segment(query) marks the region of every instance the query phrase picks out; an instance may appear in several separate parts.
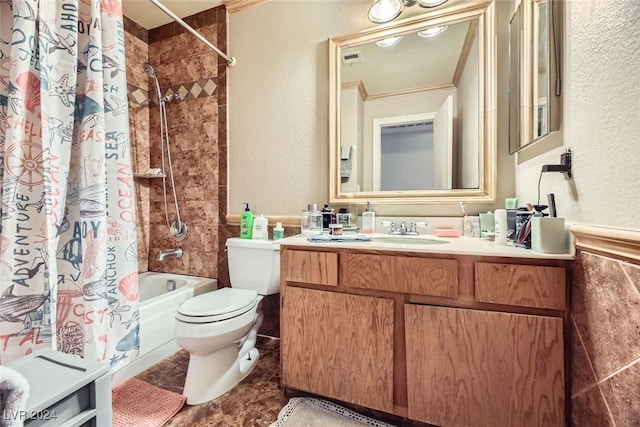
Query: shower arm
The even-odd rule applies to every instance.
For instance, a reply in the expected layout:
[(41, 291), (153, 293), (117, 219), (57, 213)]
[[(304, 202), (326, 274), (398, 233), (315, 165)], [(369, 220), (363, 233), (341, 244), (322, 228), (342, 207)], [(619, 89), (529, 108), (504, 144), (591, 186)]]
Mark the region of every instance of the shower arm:
[(163, 12), (174, 20), (216, 53), (225, 59), (228, 67), (233, 67), (236, 63), (236, 59), (227, 55), (221, 51), (214, 45), (175, 14), (163, 4), (158, 0), (148, 0), (152, 3), (157, 7)]

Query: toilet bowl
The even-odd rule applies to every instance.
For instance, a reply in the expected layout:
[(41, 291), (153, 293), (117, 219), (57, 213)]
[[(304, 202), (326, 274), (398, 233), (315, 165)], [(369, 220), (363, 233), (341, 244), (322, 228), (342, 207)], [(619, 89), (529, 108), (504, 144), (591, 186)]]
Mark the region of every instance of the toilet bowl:
[(263, 315), (258, 309), (262, 296), (277, 293), (279, 288), (279, 245), (270, 241), (254, 241), (242, 239), (229, 239), (227, 243), (231, 288), (224, 288), (197, 296), (186, 301), (178, 308), (174, 330), (174, 336), (179, 346), (191, 354), (183, 393), (187, 398), (187, 404), (192, 405), (203, 403), (218, 397), (233, 388), (254, 369), (259, 359), (259, 353), (255, 346), (258, 331), (262, 323)]

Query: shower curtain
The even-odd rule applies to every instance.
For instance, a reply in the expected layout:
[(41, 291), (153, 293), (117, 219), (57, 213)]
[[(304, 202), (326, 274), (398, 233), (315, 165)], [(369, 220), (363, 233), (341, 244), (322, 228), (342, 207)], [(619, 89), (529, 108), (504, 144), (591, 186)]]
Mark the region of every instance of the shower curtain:
[(123, 20), (120, 0), (0, 0), (0, 177), (2, 202), (0, 209), (0, 361), (4, 364), (42, 347), (49, 347), (115, 366), (126, 363), (137, 355), (139, 347), (138, 290), (134, 192), (130, 157)]

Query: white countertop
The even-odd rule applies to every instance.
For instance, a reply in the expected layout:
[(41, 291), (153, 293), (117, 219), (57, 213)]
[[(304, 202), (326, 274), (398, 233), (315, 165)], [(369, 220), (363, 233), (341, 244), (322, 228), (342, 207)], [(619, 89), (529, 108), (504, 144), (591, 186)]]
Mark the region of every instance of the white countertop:
[[(417, 236), (392, 236), (385, 234), (376, 233), (371, 235), (372, 241), (338, 242), (311, 242), (305, 236), (299, 235), (286, 238), (278, 241), (281, 246), (300, 246), (322, 248), (338, 248), (364, 250), (377, 250), (445, 254), (502, 257), (568, 260), (574, 260), (574, 253), (558, 254), (548, 254), (535, 252), (530, 249), (515, 247), (511, 245), (499, 245), (492, 241), (480, 238), (465, 237), (449, 238), (443, 238), (428, 234)], [(448, 243), (436, 244), (419, 244), (411, 243), (411, 239), (427, 239), (445, 241)], [(402, 243), (383, 241), (384, 238), (400, 237), (408, 241)]]

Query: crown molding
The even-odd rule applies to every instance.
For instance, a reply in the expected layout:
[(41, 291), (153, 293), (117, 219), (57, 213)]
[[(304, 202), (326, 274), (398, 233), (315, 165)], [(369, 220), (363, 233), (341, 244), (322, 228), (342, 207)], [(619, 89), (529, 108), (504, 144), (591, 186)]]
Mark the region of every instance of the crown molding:
[(237, 12), (250, 7), (264, 2), (269, 0), (224, 0), (224, 4), (227, 11), (231, 13)]
[(636, 263), (640, 263), (640, 231), (579, 224), (571, 226), (570, 230), (575, 238), (575, 247), (577, 249), (626, 260)]

